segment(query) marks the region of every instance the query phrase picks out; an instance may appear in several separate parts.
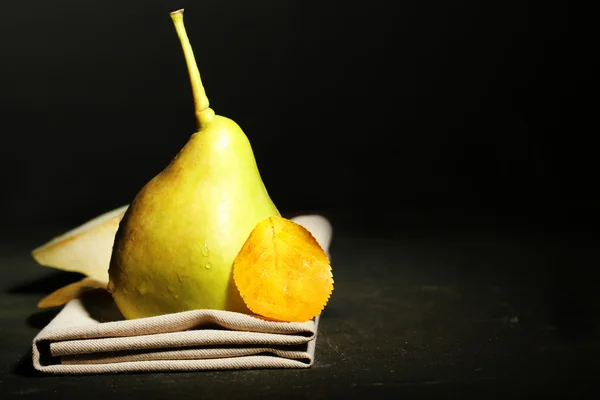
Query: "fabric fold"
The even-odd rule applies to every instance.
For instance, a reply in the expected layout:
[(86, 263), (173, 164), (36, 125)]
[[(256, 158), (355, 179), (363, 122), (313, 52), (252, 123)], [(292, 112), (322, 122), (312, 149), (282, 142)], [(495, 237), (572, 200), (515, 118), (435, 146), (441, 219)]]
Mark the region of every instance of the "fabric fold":
[(90, 315), (85, 306), (86, 301), (92, 301), (96, 306), (103, 301), (108, 307), (111, 300), (105, 295), (94, 293), (94, 300), (83, 298), (73, 300), (66, 305), (46, 328), (37, 335), (33, 342), (33, 363), (37, 370), (50, 373), (69, 374), (139, 371), (158, 371), (257, 368), (309, 368), (313, 362), (319, 318), (301, 323), (275, 322), (244, 314), (214, 310), (196, 310), (148, 318), (99, 322)]

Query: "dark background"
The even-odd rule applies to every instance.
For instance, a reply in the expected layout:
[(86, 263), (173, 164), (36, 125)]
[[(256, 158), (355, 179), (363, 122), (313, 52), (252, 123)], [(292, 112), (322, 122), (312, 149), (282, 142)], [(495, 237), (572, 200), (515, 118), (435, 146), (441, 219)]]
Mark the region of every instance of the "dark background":
[(573, 10), (562, 4), (522, 2), (414, 1), (374, 1), (343, 4), (331, 1), (86, 1), (32, 1), (3, 3), (0, 27), (0, 110), (2, 123), (0, 153), (2, 224), (8, 237), (39, 227), (70, 227), (130, 201), (144, 183), (166, 166), (194, 130), (191, 92), (183, 56), (168, 13), (184, 6), (186, 25), (213, 109), (237, 121), (251, 140), (261, 174), (274, 201), (282, 211), (320, 211), (346, 227), (394, 229), (409, 220), (489, 223), (494, 226), (519, 223), (543, 229), (586, 229), (599, 198), (595, 193), (595, 152), (588, 137), (598, 126), (583, 126), (593, 108), (581, 99), (593, 71), (585, 25), (575, 21)]
[[(0, 5), (0, 207), (0, 305), (0, 381), (13, 396), (36, 393), (48, 399), (73, 393), (79, 396), (162, 397), (166, 391), (176, 396), (221, 396), (225, 393), (293, 398), (329, 398), (407, 393), (485, 393), (485, 397), (511, 392), (512, 396), (565, 391), (571, 398), (595, 385), (600, 354), (597, 213), (597, 95), (592, 76), (597, 73), (594, 13), (579, 9), (575, 2), (391, 1), (343, 2), (299, 0), (276, 1), (206, 0), (187, 1), (25, 0)], [(191, 91), (182, 51), (168, 13), (186, 7), (185, 22), (213, 109), (239, 123), (251, 141), (262, 177), (277, 207), (285, 213), (320, 212), (333, 221), (332, 261), (337, 286), (320, 324), (317, 364), (308, 371), (247, 371), (178, 374), (41, 379), (31, 368), (31, 340), (59, 310), (36, 311), (36, 303), (46, 294), (81, 277), (40, 267), (29, 254), (35, 246), (104, 212), (130, 202), (141, 187), (168, 164), (195, 129)]]

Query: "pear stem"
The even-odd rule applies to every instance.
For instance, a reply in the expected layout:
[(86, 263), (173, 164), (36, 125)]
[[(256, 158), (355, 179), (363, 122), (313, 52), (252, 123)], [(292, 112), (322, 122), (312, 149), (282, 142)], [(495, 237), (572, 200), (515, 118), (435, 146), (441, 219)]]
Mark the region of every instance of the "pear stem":
[(187, 34), (183, 20), (183, 16), (184, 8), (170, 13), (170, 15), (181, 43), (187, 66), (191, 84), (195, 107), (195, 114), (197, 125), (199, 130), (205, 127), (213, 120), (215, 115), (213, 110), (209, 106), (209, 101), (204, 89), (193, 51)]

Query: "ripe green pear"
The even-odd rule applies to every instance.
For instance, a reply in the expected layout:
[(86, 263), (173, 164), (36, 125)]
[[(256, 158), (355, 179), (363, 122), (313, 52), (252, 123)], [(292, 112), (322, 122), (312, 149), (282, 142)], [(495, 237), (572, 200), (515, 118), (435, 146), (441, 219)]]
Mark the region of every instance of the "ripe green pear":
[(129, 319), (152, 316), (195, 309), (212, 309), (249, 312), (233, 282), (232, 265), (239, 251), (258, 221), (280, 214), (270, 197), (261, 178), (249, 140), (237, 123), (225, 117), (216, 115), (209, 105), (183, 23), (183, 9), (170, 14), (183, 47), (193, 91), (198, 129), (166, 168), (146, 184), (133, 200), (118, 228), (110, 262), (108, 288), (122, 314)]

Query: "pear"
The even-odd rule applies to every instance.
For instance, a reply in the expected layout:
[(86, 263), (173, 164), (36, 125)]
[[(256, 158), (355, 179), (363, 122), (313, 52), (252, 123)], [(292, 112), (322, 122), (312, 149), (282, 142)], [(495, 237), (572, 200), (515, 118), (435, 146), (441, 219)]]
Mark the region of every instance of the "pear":
[(109, 278), (108, 272), (114, 238), (120, 222), (128, 206), (126, 205), (107, 212), (92, 219), (73, 229), (56, 237), (32, 251), (32, 256), (39, 264), (65, 271), (80, 273), (101, 282), (108, 283)]
[(210, 107), (183, 22), (183, 9), (170, 14), (182, 46), (189, 73), (195, 107), (195, 114), (198, 128), (171, 162), (144, 186), (135, 197), (123, 218), (116, 235), (110, 264), (108, 288), (122, 314), (129, 319), (147, 317), (195, 309), (210, 309), (249, 312), (233, 282), (232, 274), (233, 262), (250, 233), (260, 220), (281, 215), (270, 197), (261, 178), (249, 140), (238, 124), (230, 119), (216, 114)]

